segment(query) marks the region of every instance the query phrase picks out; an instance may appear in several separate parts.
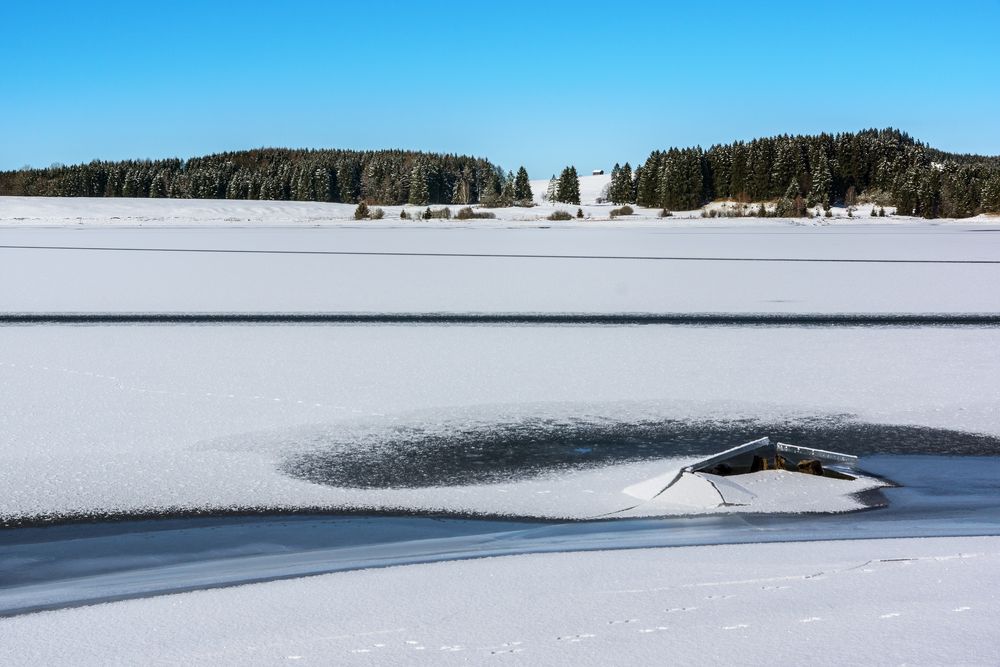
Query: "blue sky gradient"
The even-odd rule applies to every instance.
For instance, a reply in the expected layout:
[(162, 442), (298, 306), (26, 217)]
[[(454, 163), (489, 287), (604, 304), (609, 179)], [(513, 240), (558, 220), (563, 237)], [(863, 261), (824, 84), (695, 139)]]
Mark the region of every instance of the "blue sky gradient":
[(0, 37), (9, 62), (0, 81), (0, 170), (102, 159), (184, 157), (263, 146), (363, 148), (395, 147), (482, 155), (510, 169), (524, 163), (533, 178), (543, 178), (571, 163), (583, 171), (646, 158), (651, 149), (723, 142), (781, 133), (808, 133), (894, 126), (944, 150), (1000, 155), (1000, 0), (881, 2), (661, 2), (317, 2), (191, 1), (7, 3), (0, 14)]

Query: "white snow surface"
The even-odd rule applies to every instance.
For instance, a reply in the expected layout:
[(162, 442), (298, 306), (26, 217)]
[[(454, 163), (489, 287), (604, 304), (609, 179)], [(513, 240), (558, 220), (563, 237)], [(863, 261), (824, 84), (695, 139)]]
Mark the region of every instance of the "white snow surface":
[[(337, 443), (403, 426), (434, 431), (511, 419), (786, 418), (843, 414), (872, 422), (923, 425), (1000, 434), (1000, 330), (993, 328), (838, 328), (381, 326), (100, 326), (0, 326), (0, 517), (255, 507), (397, 507), (581, 518), (633, 502), (621, 489), (685, 463), (677, 458), (550, 475), (519, 482), (417, 489), (341, 489), (294, 479), (277, 469), (282, 460), (330, 436)], [(530, 555), (368, 570), (129, 601), (0, 619), (0, 664), (490, 664), (802, 664), (996, 664), (1000, 537), (737, 545)], [(436, 257), (142, 253), (0, 248), (0, 311), (723, 312), (1000, 312), (996, 265), (744, 263)], [(353, 223), (351, 206), (307, 203), (0, 198), (0, 245), (775, 258), (1000, 259), (996, 219), (928, 224), (911, 220), (789, 221), (666, 219), (646, 210), (629, 220), (605, 221), (609, 206), (583, 205), (588, 221), (557, 224), (541, 219), (562, 204), (497, 211), (499, 221), (403, 224), (391, 206), (383, 222)], [(853, 509), (839, 492), (808, 508), (822, 479), (775, 473), (744, 481), (756, 496), (809, 509)], [(767, 494), (776, 479), (792, 499)]]
[[(723, 259), (1000, 261), (1000, 233), (985, 233), (1000, 227), (988, 222), (905, 222), (808, 226), (797, 221), (633, 220), (556, 223), (493, 221), (416, 223), (393, 220), (359, 223), (332, 216), (340, 205), (291, 202), (89, 199), (0, 198), (0, 249), (0, 311), (152, 312), (546, 312), (909, 313), (1000, 312), (1000, 290), (986, 288), (1000, 282), (1000, 264), (717, 261)], [(128, 248), (148, 251), (85, 250), (79, 248)], [(148, 249), (203, 251), (199, 252), (152, 252)], [(386, 254), (297, 254), (293, 253), (382, 253)]]
[(625, 421), (672, 418), (781, 418), (850, 414), (866, 421), (943, 427), (1000, 434), (1000, 330), (993, 328), (746, 328), (643, 326), (620, 327), (302, 326), (112, 326), (0, 327), (0, 458), (0, 515), (7, 517), (76, 513), (153, 511), (159, 508), (366, 506), (584, 517), (636, 504), (623, 488), (679, 466), (678, 460), (622, 465), (598, 471), (553, 475), (518, 484), (414, 489), (342, 489), (297, 480), (277, 470), (284, 457), (315, 448), (318, 434), (336, 443), (400, 426), (445, 432), (470, 425), (537, 419), (600, 417)]
[(761, 544), (529, 555), (367, 570), (197, 592), (0, 619), (0, 662), (11, 666), (49, 664), (100, 665), (153, 664), (217, 665), (312, 664), (388, 665), (513, 664), (521, 665), (704, 664), (839, 665), (995, 665), (1000, 646), (995, 620), (1000, 613), (1000, 537)]
[[(624, 508), (622, 488), (667, 469), (650, 462), (479, 488), (345, 490), (294, 479), (276, 469), (285, 456), (301, 452), (316, 432), (373, 431), (393, 424), (453, 427), (465, 420), (483, 424), (498, 415), (569, 418), (584, 414), (680, 418), (852, 414), (867, 420), (1000, 433), (998, 329), (788, 329), (784, 328), (385, 326), (155, 326), (0, 327), (0, 453), (9, 464), (0, 468), (0, 517), (198, 508), (371, 506), (581, 517)], [(605, 260), (606, 256), (963, 260), (1000, 260), (1000, 234), (987, 225), (927, 224), (804, 227), (788, 222), (587, 222), (553, 226), (489, 221), (470, 223), (330, 223), (338, 204), (171, 200), (0, 198), (0, 246), (254, 250), (254, 254), (0, 248), (0, 311), (15, 312), (680, 312), (1000, 312), (1000, 265)], [(425, 256), (260, 254), (267, 250), (421, 254)], [(427, 256), (439, 254), (583, 255), (596, 258)]]

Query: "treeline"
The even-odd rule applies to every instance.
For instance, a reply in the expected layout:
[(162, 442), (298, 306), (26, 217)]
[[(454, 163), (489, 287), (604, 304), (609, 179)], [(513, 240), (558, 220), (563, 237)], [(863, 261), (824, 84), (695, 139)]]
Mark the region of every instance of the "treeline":
[(518, 178), (504, 173), (486, 159), (463, 156), (396, 150), (373, 151), (256, 149), (188, 159), (101, 161), (78, 165), (0, 172), (0, 195), (290, 200), (355, 203), (362, 201), (384, 204), (468, 204), (485, 202), (498, 205), (509, 190), (511, 200), (516, 180), (522, 197), (528, 174)]
[(631, 203), (668, 210), (693, 210), (713, 200), (728, 198), (743, 202), (773, 200), (784, 202), (790, 213), (808, 206), (854, 205), (860, 201), (896, 206), (898, 214), (928, 217), (966, 217), (985, 212), (1000, 212), (1000, 158), (947, 153), (929, 147), (892, 128), (832, 135), (794, 136), (785, 135), (723, 145), (655, 151), (633, 172), (629, 164), (613, 169), (609, 198), (616, 203)]
[[(984, 212), (1000, 212), (1000, 158), (948, 153), (929, 147), (892, 128), (851, 133), (769, 137), (723, 145), (655, 151), (638, 167), (615, 165), (607, 197), (616, 204), (633, 203), (666, 211), (696, 209), (717, 198), (743, 202), (777, 201), (780, 215), (803, 215), (808, 207), (868, 203), (896, 207), (899, 214), (929, 217), (968, 217)], [(398, 205), (479, 204), (489, 207), (531, 204), (532, 194), (526, 169), (506, 173), (484, 158), (397, 150), (372, 151), (257, 149), (188, 159), (101, 161), (78, 165), (0, 172), (0, 195), (290, 200)], [(579, 181), (575, 168), (567, 167), (557, 180), (553, 175), (544, 198), (552, 201), (580, 204)]]

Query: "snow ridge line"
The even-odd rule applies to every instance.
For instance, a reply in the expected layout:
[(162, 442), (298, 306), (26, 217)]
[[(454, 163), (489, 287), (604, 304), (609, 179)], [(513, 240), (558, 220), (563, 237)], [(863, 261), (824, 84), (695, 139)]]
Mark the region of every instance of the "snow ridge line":
[(897, 258), (841, 258), (775, 257), (673, 256), (550, 254), (432, 252), (307, 250), (199, 248), (154, 247), (72, 246), (30, 245), (0, 245), (0, 249), (19, 250), (78, 250), (82, 251), (225, 254), (296, 255), (405, 257), (527, 259), (608, 260), (665, 261), (757, 262), (780, 263), (841, 263), (884, 264), (969, 264), (1000, 265), (1000, 259), (919, 259)]
[(475, 312), (141, 312), (0, 312), (0, 325), (97, 324), (372, 324), (437, 325), (565, 325), (611, 326), (632, 325), (759, 326), (1000, 326), (1000, 313), (668, 313), (601, 313)]

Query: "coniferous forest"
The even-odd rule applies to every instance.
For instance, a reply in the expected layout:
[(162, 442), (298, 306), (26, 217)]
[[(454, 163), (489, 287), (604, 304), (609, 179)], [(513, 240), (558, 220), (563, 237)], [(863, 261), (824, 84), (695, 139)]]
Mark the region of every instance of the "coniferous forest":
[(616, 193), (613, 180), (610, 195), (618, 201), (671, 210), (693, 210), (712, 200), (728, 198), (743, 202), (778, 200), (793, 210), (795, 199), (807, 206), (856, 203), (859, 199), (897, 207), (898, 214), (928, 217), (963, 217), (1000, 210), (1000, 158), (948, 153), (925, 146), (898, 129), (871, 130), (856, 133), (824, 134), (809, 136), (780, 136), (714, 146), (704, 151), (701, 147), (655, 151), (633, 172), (631, 192), (621, 185)]
[(135, 160), (112, 162), (99, 161), (78, 165), (0, 172), (0, 195), (292, 200), (355, 203), (361, 201), (388, 204), (469, 204), (499, 197), (505, 181), (502, 170), (483, 158), (396, 150), (374, 151), (256, 149), (181, 160)]
[[(645, 162), (635, 168), (614, 166), (609, 193), (611, 201), (667, 210), (692, 210), (719, 198), (745, 202), (778, 201), (782, 215), (802, 215), (806, 206), (852, 205), (862, 201), (897, 207), (898, 214), (928, 217), (965, 217), (984, 212), (1000, 212), (1000, 158), (948, 153), (930, 147), (893, 128), (852, 133), (770, 137), (721, 145), (653, 151)], [(505, 172), (484, 158), (396, 150), (374, 151), (259, 149), (188, 159), (99, 161), (78, 165), (0, 172), (0, 195), (260, 199), (386, 204), (480, 204), (491, 207), (530, 203), (531, 193), (527, 171)], [(576, 169), (567, 166), (557, 181), (554, 177), (546, 197), (553, 201), (580, 203)]]

